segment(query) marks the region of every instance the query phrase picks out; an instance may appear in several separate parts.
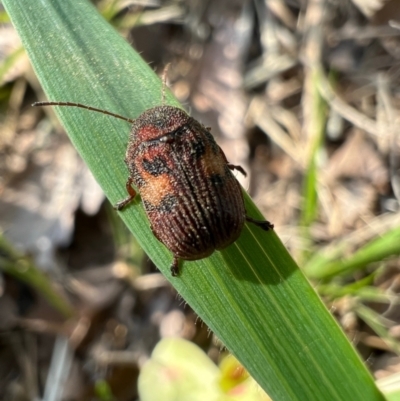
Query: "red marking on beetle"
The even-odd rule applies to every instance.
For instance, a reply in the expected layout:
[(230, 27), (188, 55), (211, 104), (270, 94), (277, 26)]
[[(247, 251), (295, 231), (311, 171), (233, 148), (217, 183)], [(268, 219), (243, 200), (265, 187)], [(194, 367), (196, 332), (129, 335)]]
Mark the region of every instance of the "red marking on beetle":
[[(118, 210), (123, 210), (136, 196), (136, 191), (132, 188), (132, 184), (138, 188), (154, 234), (174, 255), (170, 273), (176, 277), (179, 273), (179, 260), (198, 260), (211, 255), (214, 251), (223, 249), (238, 239), (246, 220), (266, 230), (273, 229), (271, 222), (256, 220), (246, 215), (242, 190), (231, 170), (235, 169), (244, 174), (242, 167), (230, 164), (210, 133), (210, 129), (205, 127), (181, 109), (176, 107), (162, 105), (147, 110), (136, 119), (131, 119), (117, 114), (78, 103), (66, 102), (37, 102), (32, 106), (73, 106), (105, 114), (133, 123), (125, 158), (129, 173), (126, 188), (129, 195), (114, 206)], [(164, 105), (166, 73), (166, 67), (163, 76), (162, 104)]]

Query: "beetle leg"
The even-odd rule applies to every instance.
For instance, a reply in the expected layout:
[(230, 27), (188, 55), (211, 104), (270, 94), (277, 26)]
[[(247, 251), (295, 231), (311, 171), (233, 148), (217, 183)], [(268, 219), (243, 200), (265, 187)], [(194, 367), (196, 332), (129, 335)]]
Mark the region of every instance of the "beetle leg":
[(227, 164), (227, 165), (230, 170), (235, 170), (239, 171), (242, 175), (246, 177), (247, 175), (246, 171), (240, 166), (238, 165), (234, 165), (230, 163)]
[(258, 226), (264, 230), (267, 231), (274, 228), (274, 225), (268, 221), (265, 220), (265, 221), (256, 220), (246, 215), (245, 218), (247, 221), (252, 223)]
[(226, 156), (220, 147), (219, 146), (219, 151), (220, 155), (225, 161), (227, 163), (227, 167), (231, 170), (235, 170), (235, 169), (239, 171), (242, 175), (246, 177), (247, 175), (246, 171), (240, 166), (238, 165), (234, 165), (228, 162)]
[(173, 277), (177, 277), (179, 274), (179, 259), (178, 257), (174, 255), (173, 261), (170, 268), (171, 272), (171, 274)]
[(126, 183), (126, 189), (129, 195), (129, 196), (122, 200), (118, 202), (114, 205), (114, 209), (119, 210), (121, 210), (134, 199), (136, 195), (136, 191), (131, 186), (133, 181), (131, 177), (129, 177)]

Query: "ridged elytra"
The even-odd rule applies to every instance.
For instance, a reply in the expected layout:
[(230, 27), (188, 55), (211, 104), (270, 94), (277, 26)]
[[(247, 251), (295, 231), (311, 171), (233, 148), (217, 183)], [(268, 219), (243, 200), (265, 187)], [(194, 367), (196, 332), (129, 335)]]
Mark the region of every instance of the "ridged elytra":
[[(258, 221), (246, 215), (241, 186), (231, 171), (235, 169), (244, 174), (242, 167), (230, 164), (222, 150), (215, 141), (209, 130), (181, 109), (176, 107), (162, 105), (147, 110), (136, 119), (132, 119), (104, 110), (78, 103), (68, 102), (37, 102), (32, 106), (66, 106), (77, 107), (109, 115), (130, 122), (132, 126), (125, 159), (129, 174), (126, 184), (128, 196), (113, 206), (120, 211), (136, 197), (136, 191), (132, 188), (132, 184), (138, 189), (154, 235), (161, 242), (172, 252), (171, 274), (176, 277), (179, 273), (179, 260), (198, 260), (210, 256), (214, 251), (223, 249), (237, 240), (246, 221), (253, 223), (267, 231), (274, 226), (267, 221)], [(163, 79), (162, 103), (164, 103), (165, 69)]]

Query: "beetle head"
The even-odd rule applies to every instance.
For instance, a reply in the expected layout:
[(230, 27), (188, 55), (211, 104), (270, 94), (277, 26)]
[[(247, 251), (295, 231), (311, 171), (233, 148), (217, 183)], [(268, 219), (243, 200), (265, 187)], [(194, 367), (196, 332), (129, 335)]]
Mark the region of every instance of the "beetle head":
[(190, 117), (182, 110), (176, 107), (170, 106), (158, 106), (143, 112), (135, 121), (132, 127), (132, 138), (137, 142), (145, 142), (160, 139), (165, 136), (172, 133), (187, 123)]

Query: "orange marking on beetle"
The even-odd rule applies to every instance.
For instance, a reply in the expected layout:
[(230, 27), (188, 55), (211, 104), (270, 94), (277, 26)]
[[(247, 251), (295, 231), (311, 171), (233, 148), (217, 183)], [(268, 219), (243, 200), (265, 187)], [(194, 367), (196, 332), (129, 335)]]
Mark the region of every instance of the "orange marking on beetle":
[(142, 176), (146, 184), (140, 188), (140, 194), (142, 199), (147, 201), (154, 206), (158, 206), (162, 200), (165, 196), (172, 193), (174, 189), (171, 181), (171, 177), (167, 174), (163, 174), (159, 176), (155, 177), (148, 173), (142, 170)]

